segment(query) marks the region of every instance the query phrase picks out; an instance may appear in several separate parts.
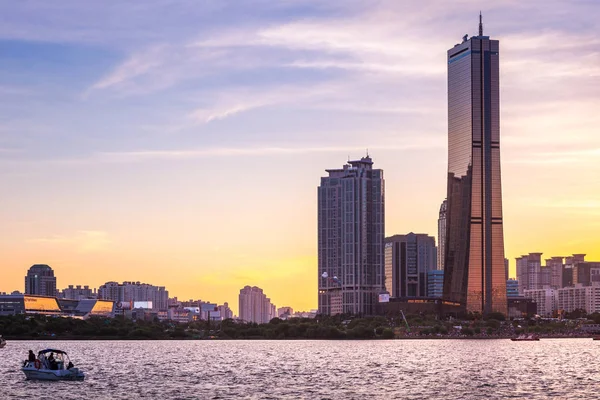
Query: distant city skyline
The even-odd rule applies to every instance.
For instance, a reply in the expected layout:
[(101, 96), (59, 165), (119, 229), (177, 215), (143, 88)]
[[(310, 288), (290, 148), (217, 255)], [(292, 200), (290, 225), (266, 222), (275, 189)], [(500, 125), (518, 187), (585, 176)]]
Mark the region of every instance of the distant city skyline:
[(476, 34), (477, 17), (481, 8), (487, 30), (501, 41), (503, 210), (506, 257), (511, 260), (511, 276), (515, 276), (515, 258), (533, 251), (562, 255), (587, 252), (589, 259), (600, 260), (597, 235), (600, 224), (600, 147), (597, 78), (600, 73), (599, 3), (558, 1), (496, 2), (464, 1), (459, 7), (445, 2), (424, 0), (419, 7), (402, 1), (206, 2), (205, 6), (149, 0), (141, 7), (128, 2), (33, 1), (0, 3), (2, 15), (8, 16), (0, 26), (0, 106), (4, 117), (0, 122), (0, 184), (2, 191), (0, 242), (3, 274), (0, 291), (22, 290), (24, 271), (36, 262), (50, 265), (58, 277), (59, 288), (75, 283), (98, 287), (108, 280), (153, 282), (168, 287), (170, 292), (184, 298), (201, 297), (236, 307), (239, 288), (250, 284), (263, 288), (274, 302), (302, 310), (316, 309), (317, 230), (315, 189), (324, 168), (364, 155), (366, 147), (387, 176), (386, 236), (411, 231), (435, 235), (440, 201), (446, 197), (447, 143), (446, 50), (467, 34)]

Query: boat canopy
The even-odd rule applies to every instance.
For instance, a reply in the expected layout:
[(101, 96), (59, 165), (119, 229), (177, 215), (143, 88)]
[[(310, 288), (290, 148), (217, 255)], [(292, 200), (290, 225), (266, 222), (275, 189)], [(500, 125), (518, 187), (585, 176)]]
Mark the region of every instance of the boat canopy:
[(39, 355), (54, 352), (52, 353), (63, 354), (67, 354), (67, 353), (61, 350), (53, 349), (46, 349), (39, 351), (38, 354)]

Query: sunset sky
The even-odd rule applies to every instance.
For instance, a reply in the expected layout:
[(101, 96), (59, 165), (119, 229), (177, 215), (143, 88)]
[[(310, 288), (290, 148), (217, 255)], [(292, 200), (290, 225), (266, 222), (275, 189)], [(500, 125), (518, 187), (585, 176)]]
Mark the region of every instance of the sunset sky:
[(72, 283), (96, 287), (107, 281), (135, 280), (167, 287), (171, 296), (229, 303), (237, 314), (238, 292), (245, 284), (262, 287), (275, 304), (305, 311), (317, 307), (317, 184), (327, 168), (340, 168), (348, 158), (361, 158), (367, 149), (386, 179), (386, 235), (413, 232), (437, 235), (437, 216), (446, 188), (447, 148), (446, 52), (466, 34), (476, 35), (479, 11), (483, 11), (484, 33), (500, 41), (501, 132), (505, 249), (514, 276), (515, 257), (531, 252), (544, 252), (543, 257), (587, 252), (589, 260), (600, 260), (600, 2), (595, 0), (485, 1), (301, 1), (297, 0), (197, 1), (37, 1), (0, 2), (0, 291), (24, 290), (24, 274), (33, 263), (47, 263), (55, 270), (60, 290)]

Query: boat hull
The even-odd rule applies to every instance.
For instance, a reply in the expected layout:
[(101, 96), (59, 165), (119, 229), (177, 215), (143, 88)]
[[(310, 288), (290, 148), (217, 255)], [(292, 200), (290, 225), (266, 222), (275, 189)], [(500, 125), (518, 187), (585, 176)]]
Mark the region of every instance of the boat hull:
[(80, 381), (84, 380), (85, 376), (82, 372), (75, 368), (68, 370), (52, 370), (31, 368), (24, 367), (22, 370), (28, 380), (35, 380), (58, 381)]

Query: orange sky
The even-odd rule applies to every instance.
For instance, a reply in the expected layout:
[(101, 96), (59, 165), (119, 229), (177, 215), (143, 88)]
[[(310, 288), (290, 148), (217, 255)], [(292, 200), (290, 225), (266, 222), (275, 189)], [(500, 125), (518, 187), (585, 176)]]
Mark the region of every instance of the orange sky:
[[(419, 11), (401, 2), (379, 2), (375, 5), (309, 2), (301, 9), (288, 4), (269, 12), (251, 7), (192, 8), (169, 14), (151, 1), (142, 15), (126, 4), (104, 13), (90, 3), (52, 9), (6, 5), (14, 19), (0, 28), (1, 62), (0, 105), (6, 118), (0, 121), (0, 217), (1, 291), (24, 290), (24, 274), (33, 263), (48, 263), (55, 271), (60, 289), (74, 283), (96, 287), (107, 281), (131, 280), (166, 286), (171, 296), (229, 303), (237, 313), (237, 294), (244, 285), (261, 286), (278, 307), (288, 305), (299, 311), (316, 308), (316, 187), (327, 168), (340, 168), (348, 157), (360, 158), (367, 149), (386, 179), (386, 234), (412, 232), (436, 234), (438, 211), (446, 190), (446, 51), (467, 32), (475, 34), (481, 2), (472, 0), (459, 10), (443, 2), (423, 1)], [(501, 146), (506, 254), (514, 276), (514, 257), (531, 252), (544, 252), (543, 257), (587, 253), (588, 259), (600, 261), (600, 115), (599, 5), (548, 1), (541, 7), (522, 2), (502, 2), (483, 9), (485, 32), (501, 42)], [(110, 15), (137, 15), (133, 23)], [(78, 24), (64, 21), (79, 21), (90, 28), (83, 32)]]

